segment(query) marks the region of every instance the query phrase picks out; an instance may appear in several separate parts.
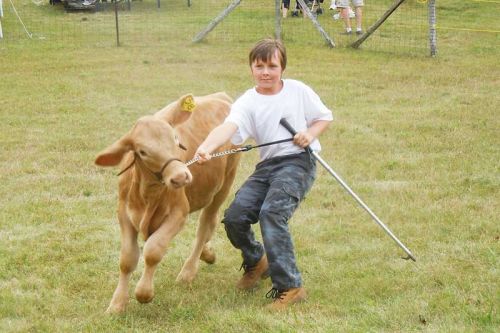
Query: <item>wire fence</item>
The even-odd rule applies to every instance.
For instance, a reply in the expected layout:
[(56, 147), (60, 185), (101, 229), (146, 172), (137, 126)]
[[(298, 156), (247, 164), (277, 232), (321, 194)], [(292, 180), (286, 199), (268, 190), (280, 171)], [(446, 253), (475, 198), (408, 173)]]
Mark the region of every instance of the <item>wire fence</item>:
[[(161, 45), (173, 40), (184, 40), (189, 43), (196, 34), (202, 30), (220, 13), (235, 0), (153, 0), (109, 2), (98, 2), (88, 10), (71, 10), (67, 8), (68, 3), (49, 4), (49, 0), (3, 0), (4, 16), (1, 20), (3, 31), (3, 38), (0, 43), (14, 42), (28, 39), (39, 40), (49, 45), (60, 46), (87, 46), (117, 45), (117, 30), (120, 44), (136, 46), (148, 46)], [(380, 28), (363, 43), (362, 48), (400, 53), (410, 53), (429, 54), (429, 34), (428, 5), (426, 0), (407, 0), (388, 18)], [(251, 43), (260, 38), (274, 35), (276, 19), (274, 0), (242, 0), (240, 4), (206, 36), (206, 42)], [(306, 46), (325, 46), (325, 41), (310, 20), (301, 15), (292, 16), (290, 11), (287, 17), (281, 19), (282, 38), (287, 43), (300, 43)], [(344, 24), (341, 19), (335, 18), (338, 11), (330, 9), (330, 0), (324, 0), (316, 17), (321, 26), (339, 48), (348, 46), (358, 37), (354, 34), (349, 36), (342, 35)], [(385, 13), (395, 0), (366, 0), (363, 9), (363, 30), (367, 29)], [(85, 2), (90, 0), (66, 0)], [(117, 9), (117, 22), (115, 15), (115, 4)], [(351, 23), (355, 26), (354, 17)]]

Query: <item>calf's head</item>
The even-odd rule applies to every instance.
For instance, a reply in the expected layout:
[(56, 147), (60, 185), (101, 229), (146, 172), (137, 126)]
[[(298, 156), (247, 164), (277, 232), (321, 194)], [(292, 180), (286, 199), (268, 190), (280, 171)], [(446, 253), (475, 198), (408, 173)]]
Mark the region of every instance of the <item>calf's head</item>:
[(192, 182), (192, 176), (188, 168), (182, 161), (182, 146), (176, 136), (174, 127), (190, 118), (192, 108), (185, 110), (186, 100), (193, 103), (192, 96), (188, 95), (173, 103), (154, 115), (141, 117), (129, 132), (96, 156), (95, 163), (100, 166), (114, 166), (120, 163), (126, 153), (133, 151), (135, 167), (147, 178), (162, 183), (170, 188), (180, 188)]

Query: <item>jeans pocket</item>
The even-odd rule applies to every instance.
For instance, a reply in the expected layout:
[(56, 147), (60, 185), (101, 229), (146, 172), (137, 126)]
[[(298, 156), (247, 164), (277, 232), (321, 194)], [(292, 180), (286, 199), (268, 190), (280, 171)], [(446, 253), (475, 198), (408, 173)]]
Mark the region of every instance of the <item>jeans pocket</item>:
[(301, 199), (301, 194), (299, 190), (293, 185), (289, 183), (284, 183), (283, 188), (284, 192), (288, 194), (289, 196), (293, 198), (298, 202), (300, 202), (302, 198)]

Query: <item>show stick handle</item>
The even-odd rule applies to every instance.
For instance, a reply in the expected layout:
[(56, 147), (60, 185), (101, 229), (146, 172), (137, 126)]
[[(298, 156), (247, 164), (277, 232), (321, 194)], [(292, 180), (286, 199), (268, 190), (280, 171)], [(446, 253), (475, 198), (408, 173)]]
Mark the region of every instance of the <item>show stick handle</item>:
[(292, 135), (292, 136), (296, 136), (294, 135), (297, 134), (297, 133), (293, 127), (289, 124), (285, 118), (283, 118), (280, 120), (280, 124), (288, 130)]
[[(284, 127), (294, 136), (297, 134), (296, 130), (289, 124), (285, 118), (283, 118), (280, 120), (280, 124)], [(312, 152), (312, 149), (308, 146), (304, 148), (306, 149), (305, 150), (310, 153)]]

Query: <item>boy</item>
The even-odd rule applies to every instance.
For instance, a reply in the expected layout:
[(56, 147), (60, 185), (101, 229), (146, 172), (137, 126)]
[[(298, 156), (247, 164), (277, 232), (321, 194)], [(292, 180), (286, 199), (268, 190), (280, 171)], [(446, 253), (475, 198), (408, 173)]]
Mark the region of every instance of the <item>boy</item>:
[[(253, 290), (261, 279), (270, 275), (273, 285), (267, 296), (274, 298), (274, 302), (268, 306), (273, 310), (283, 309), (306, 298), (306, 294), (296, 262), (292, 240), (288, 227), (288, 220), (314, 182), (316, 169), (315, 160), (303, 149), (309, 145), (315, 151), (320, 151), (320, 144), (316, 139), (328, 126), (332, 119), (332, 113), (321, 101), (313, 90), (301, 82), (282, 78), (282, 74), (286, 67), (286, 50), (280, 41), (272, 39), (264, 39), (256, 44), (249, 54), (249, 63), (256, 86), (246, 91), (232, 106), (231, 111), (224, 123), (213, 130), (199, 147), (195, 155), (203, 163), (210, 159), (210, 154), (229, 139), (235, 144), (241, 144), (250, 136), (259, 144), (288, 138), (292, 135), (279, 123), (281, 118), (285, 118), (297, 132), (292, 141), (263, 147), (259, 150), (261, 160), (257, 165), (255, 170), (236, 194), (234, 201), (225, 212), (223, 221), (227, 235), (233, 246), (242, 251), (244, 274), (235, 286), (242, 290)], [(255, 240), (251, 225), (259, 222), (264, 245)]]

